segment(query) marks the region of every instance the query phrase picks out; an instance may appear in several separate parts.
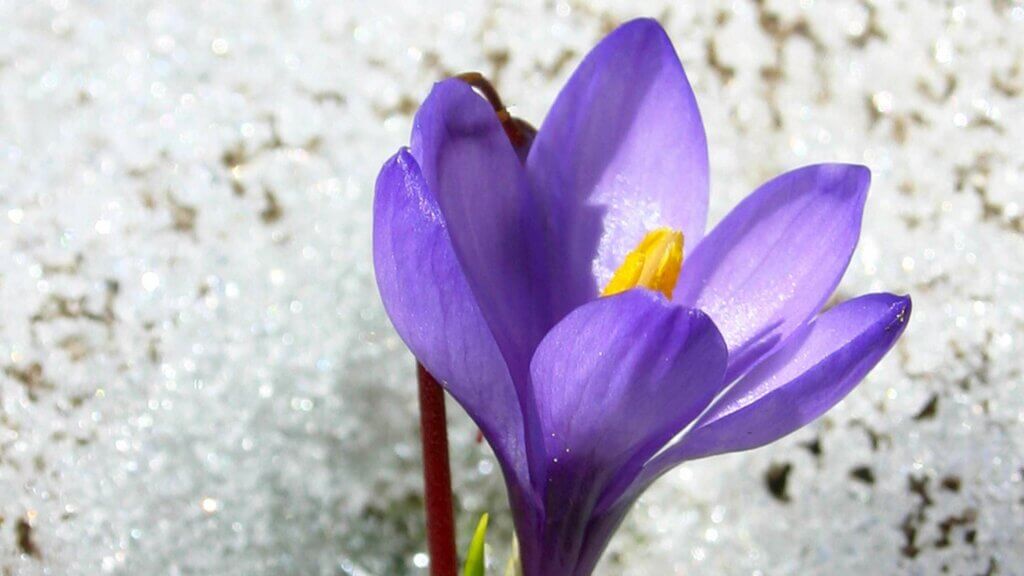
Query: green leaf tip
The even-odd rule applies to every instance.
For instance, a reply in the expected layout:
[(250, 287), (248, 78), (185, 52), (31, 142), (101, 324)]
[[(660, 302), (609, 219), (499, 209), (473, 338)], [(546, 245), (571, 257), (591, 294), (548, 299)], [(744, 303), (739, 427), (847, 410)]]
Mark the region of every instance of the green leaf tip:
[(488, 521), (489, 517), (485, 512), (481, 517), (477, 526), (468, 551), (463, 571), (463, 576), (485, 576), (485, 544)]
[(522, 570), (519, 557), (519, 547), (517, 539), (513, 534), (512, 549), (505, 571), (504, 576), (522, 576)]

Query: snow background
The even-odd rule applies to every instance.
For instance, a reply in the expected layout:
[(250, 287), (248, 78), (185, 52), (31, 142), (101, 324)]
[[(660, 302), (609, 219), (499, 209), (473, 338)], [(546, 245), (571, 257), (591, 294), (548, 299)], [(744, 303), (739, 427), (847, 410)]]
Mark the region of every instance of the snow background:
[[(545, 2), (347, 1), (152, 2), (2, 0), (0, 12), (0, 575), (425, 574), (413, 362), (387, 321), (374, 288), (369, 252), (372, 187), (380, 163), (407, 141), (412, 113), (433, 82), (458, 71), (481, 70), (495, 82), (515, 113), (539, 123), (558, 89), (588, 48), (618, 23), (640, 14), (659, 17), (676, 44), (703, 110), (712, 161), (712, 223), (758, 184), (779, 172), (816, 161), (861, 161), (874, 170), (864, 234), (838, 297), (882, 289), (914, 295), (913, 322), (895, 350), (846, 401), (817, 423), (769, 448), (690, 464), (662, 480), (639, 505), (607, 554), (602, 574), (768, 575), (789, 574), (1024, 574), (1024, 303), (1024, 98), (1024, 3), (1006, 0), (958, 3), (925, 1)], [(511, 526), (494, 461), (459, 408), (449, 403), (462, 542), (483, 510), (492, 512), (493, 557), (503, 562)]]

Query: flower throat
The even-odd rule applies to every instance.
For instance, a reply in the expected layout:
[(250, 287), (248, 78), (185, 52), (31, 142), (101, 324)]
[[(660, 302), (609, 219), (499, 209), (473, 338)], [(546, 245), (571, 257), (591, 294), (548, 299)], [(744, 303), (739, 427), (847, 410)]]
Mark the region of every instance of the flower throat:
[(679, 276), (683, 261), (684, 236), (680, 231), (665, 227), (649, 231), (635, 249), (628, 254), (623, 263), (616, 271), (602, 293), (602, 296), (614, 295), (636, 287), (644, 287), (661, 293), (670, 299)]

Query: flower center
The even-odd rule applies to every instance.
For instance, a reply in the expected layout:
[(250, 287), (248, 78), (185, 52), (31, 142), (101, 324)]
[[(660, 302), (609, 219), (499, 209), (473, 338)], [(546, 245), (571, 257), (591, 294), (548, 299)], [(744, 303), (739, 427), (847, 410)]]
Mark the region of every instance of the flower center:
[(683, 261), (684, 236), (680, 231), (665, 227), (656, 229), (647, 233), (634, 250), (627, 255), (624, 262), (616, 271), (604, 290), (602, 296), (613, 295), (639, 286), (660, 292), (670, 299), (678, 278)]

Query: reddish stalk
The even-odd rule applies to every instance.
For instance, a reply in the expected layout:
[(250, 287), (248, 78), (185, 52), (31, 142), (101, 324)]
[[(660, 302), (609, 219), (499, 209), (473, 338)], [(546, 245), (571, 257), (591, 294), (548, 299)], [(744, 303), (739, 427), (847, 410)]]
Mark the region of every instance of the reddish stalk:
[(417, 374), (419, 394), (421, 433), (424, 467), (426, 520), (431, 576), (457, 576), (457, 558), (446, 419), (444, 390), (436, 380), (421, 364), (417, 364)]
[(503, 127), (507, 136), (514, 147), (519, 148), (527, 142), (527, 134), (532, 134), (537, 131), (525, 121), (511, 116), (493, 85), (480, 72), (467, 72), (455, 76), (472, 87), (490, 103)]

